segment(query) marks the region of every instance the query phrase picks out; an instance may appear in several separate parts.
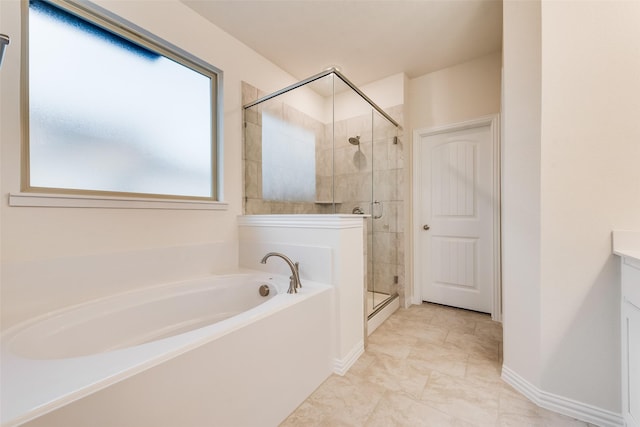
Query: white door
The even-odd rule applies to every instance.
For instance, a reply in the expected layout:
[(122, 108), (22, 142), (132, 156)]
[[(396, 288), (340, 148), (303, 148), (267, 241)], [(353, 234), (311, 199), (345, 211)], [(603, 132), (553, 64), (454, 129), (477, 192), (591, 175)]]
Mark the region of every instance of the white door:
[(494, 240), (496, 223), (497, 206), (495, 202), (494, 145), (491, 123), (469, 128), (460, 128), (437, 133), (419, 135), (418, 166), (419, 170), (418, 195), (418, 233), (420, 273), (419, 277), (423, 300), (488, 313), (492, 312), (496, 279)]

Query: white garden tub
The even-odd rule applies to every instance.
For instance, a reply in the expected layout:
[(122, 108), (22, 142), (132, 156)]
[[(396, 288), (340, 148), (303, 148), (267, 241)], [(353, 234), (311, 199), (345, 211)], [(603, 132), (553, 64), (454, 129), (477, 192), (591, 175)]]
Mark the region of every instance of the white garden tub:
[[(288, 278), (258, 273), (239, 273), (159, 286), (102, 299), (46, 315), (11, 328), (2, 335), (1, 368), (2, 427), (17, 426), (134, 426), (138, 427), (226, 425), (259, 426), (277, 425), (331, 373), (331, 286), (305, 281), (299, 294), (287, 294)], [(258, 290), (261, 285), (269, 286), (269, 295), (261, 296)]]

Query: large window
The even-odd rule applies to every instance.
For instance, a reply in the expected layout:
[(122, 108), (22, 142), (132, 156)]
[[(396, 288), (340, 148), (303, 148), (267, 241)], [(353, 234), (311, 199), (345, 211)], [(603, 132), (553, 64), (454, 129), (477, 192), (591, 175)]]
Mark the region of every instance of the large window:
[(262, 116), (262, 191), (264, 200), (311, 202), (316, 201), (316, 168), (315, 162), (316, 154), (315, 137), (313, 133), (303, 128), (292, 124), (264, 112)]
[(28, 137), (25, 160), (24, 186), (27, 191), (65, 193), (144, 196), (217, 200), (217, 133), (219, 70), (132, 25), (94, 8), (88, 9), (84, 3), (30, 0), (28, 15)]

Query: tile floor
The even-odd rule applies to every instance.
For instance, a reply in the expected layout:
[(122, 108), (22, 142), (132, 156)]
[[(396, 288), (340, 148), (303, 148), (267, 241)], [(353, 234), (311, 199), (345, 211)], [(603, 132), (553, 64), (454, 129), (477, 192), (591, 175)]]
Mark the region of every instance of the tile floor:
[(390, 427), (397, 426), (510, 426), (587, 427), (589, 424), (542, 409), (529, 401), (500, 379), (502, 344), (502, 327), (487, 315), (431, 304), (424, 304), (397, 311), (369, 337), (367, 349), (345, 376), (332, 375), (282, 423), (280, 427), (319, 426), (333, 427), (344, 426)]

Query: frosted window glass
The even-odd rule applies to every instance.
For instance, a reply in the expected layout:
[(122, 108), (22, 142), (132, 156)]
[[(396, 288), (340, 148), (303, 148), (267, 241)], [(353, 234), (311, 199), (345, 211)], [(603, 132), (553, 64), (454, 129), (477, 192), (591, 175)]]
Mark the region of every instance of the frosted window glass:
[(44, 2), (31, 0), (29, 12), (29, 164), (30, 186), (34, 187), (204, 197), (213, 197), (212, 134), (212, 78), (138, 45)]
[(315, 137), (314, 133), (300, 127), (293, 125), (266, 113), (262, 117), (262, 168), (263, 198), (267, 200), (294, 201), (314, 201), (316, 189), (315, 176)]

